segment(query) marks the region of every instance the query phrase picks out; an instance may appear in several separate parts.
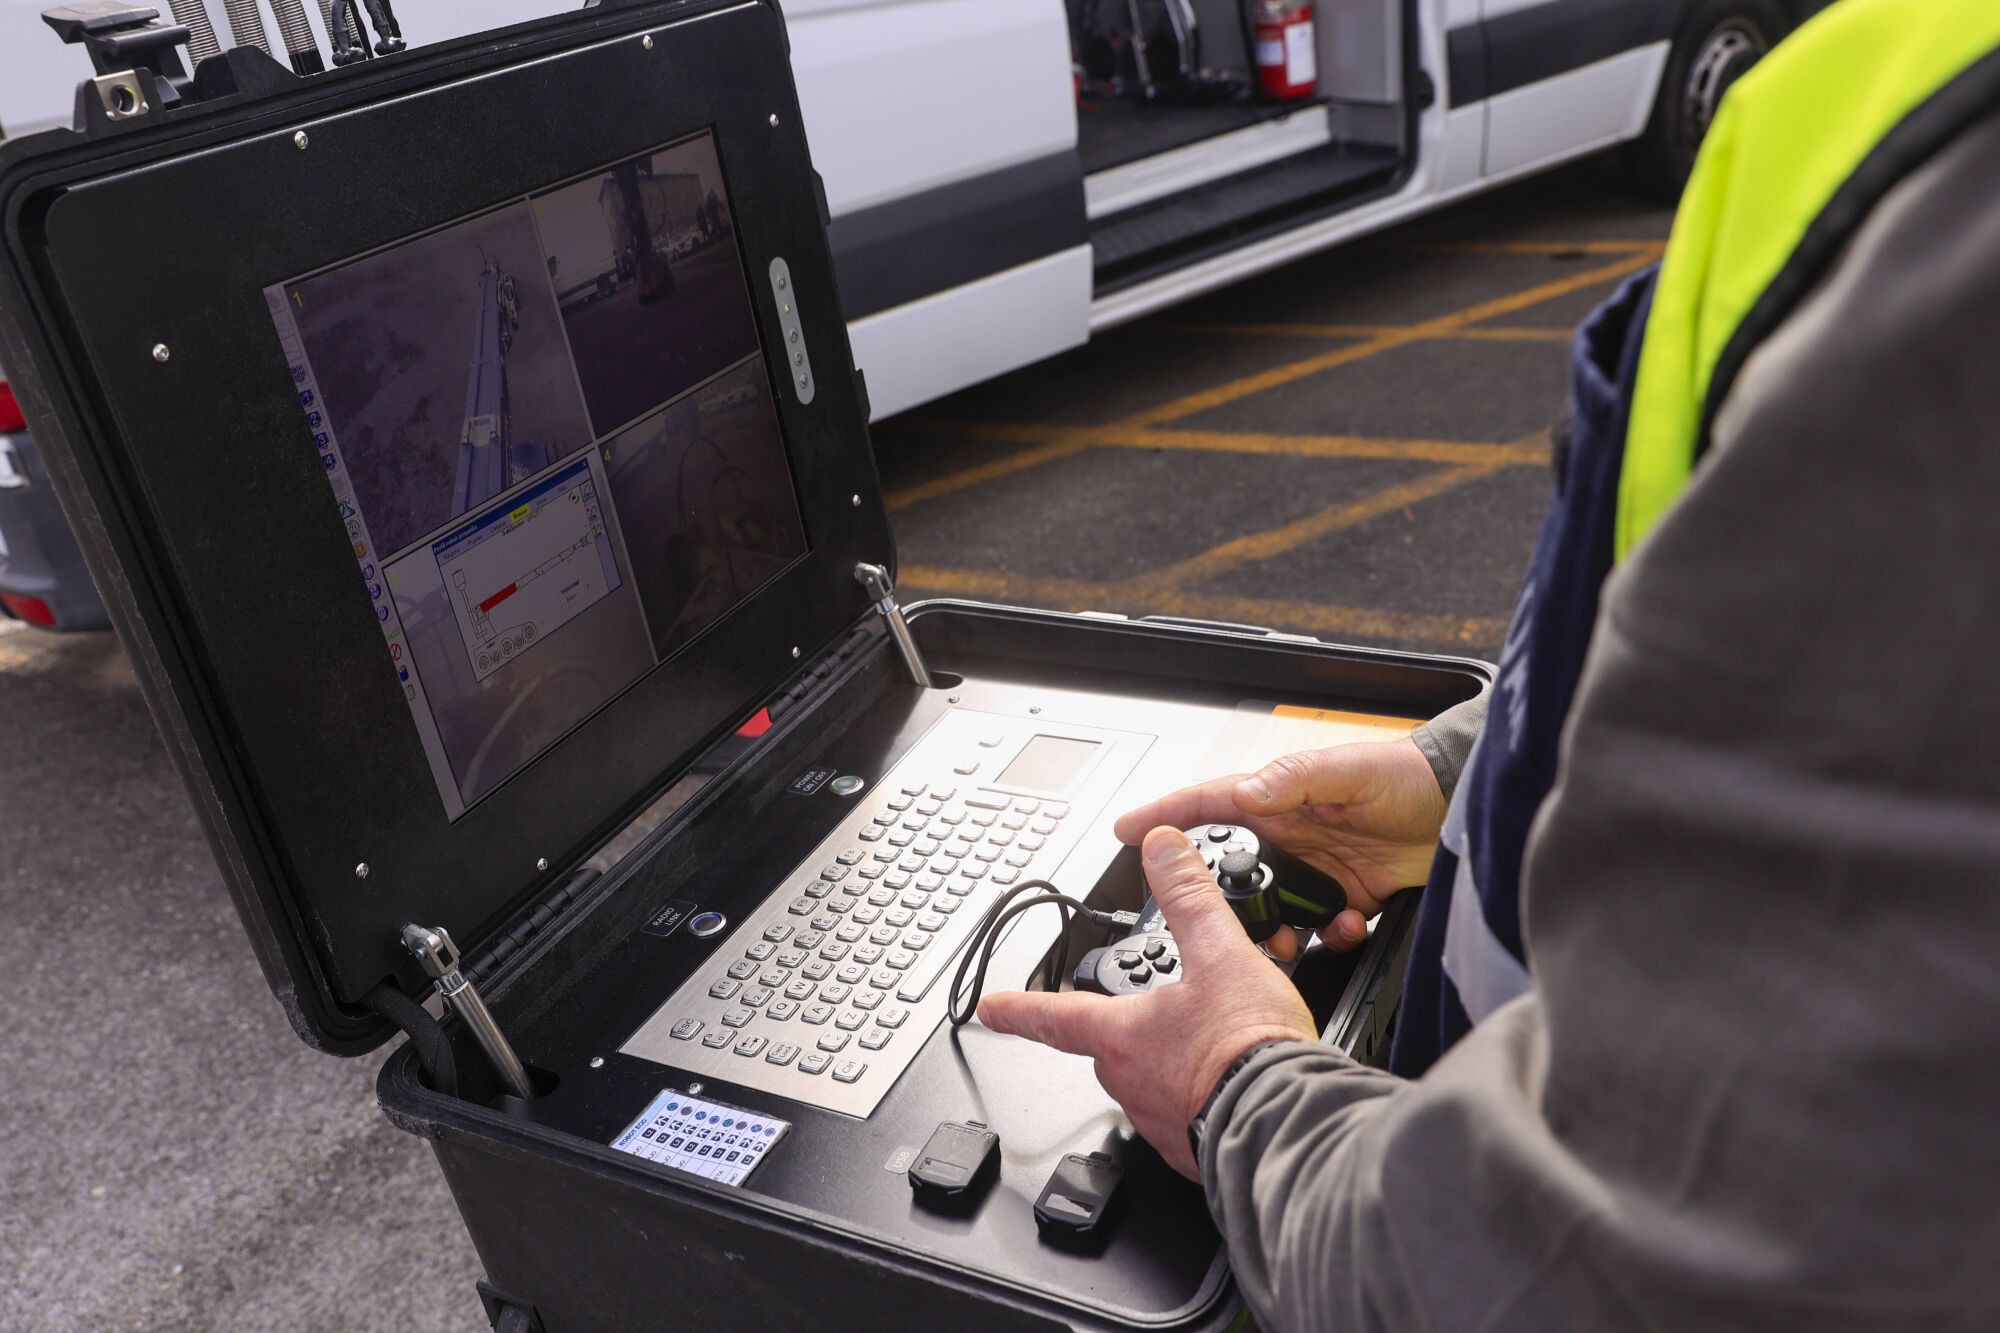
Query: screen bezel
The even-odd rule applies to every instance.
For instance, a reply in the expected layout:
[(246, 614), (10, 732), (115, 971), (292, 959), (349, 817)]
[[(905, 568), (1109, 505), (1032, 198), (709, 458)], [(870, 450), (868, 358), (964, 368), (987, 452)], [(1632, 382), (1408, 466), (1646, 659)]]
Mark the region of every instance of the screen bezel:
[[(132, 544), (120, 546), (153, 650), (172, 657), (174, 723), (190, 729), (221, 809), (209, 817), (232, 841), (224, 864), (266, 902), (286, 971), (312, 999), (304, 1023), (331, 1045), (374, 1025), (354, 1008), (375, 982), (422, 983), (396, 936), (406, 921), (446, 925), (469, 949), (655, 794), (869, 607), (851, 569), (893, 554), (803, 137), (779, 19), (762, 4), (691, 15), (610, 36), (580, 20), (552, 26), (543, 39), (454, 48), (296, 94), (48, 179), (15, 216), (32, 216), (39, 284), (67, 327), (86, 417), (75, 444), (96, 507), (128, 521)], [(773, 257), (787, 260), (818, 384), (809, 408), (779, 387), (778, 411), (809, 540), (807, 556), (453, 824), (447, 821), (300, 413), (260, 294), (265, 286), (703, 130), (713, 131), (730, 187), (763, 350), (778, 347), (777, 311), (763, 280)], [(134, 244), (135, 219), (200, 219), (199, 225), (153, 226)]]

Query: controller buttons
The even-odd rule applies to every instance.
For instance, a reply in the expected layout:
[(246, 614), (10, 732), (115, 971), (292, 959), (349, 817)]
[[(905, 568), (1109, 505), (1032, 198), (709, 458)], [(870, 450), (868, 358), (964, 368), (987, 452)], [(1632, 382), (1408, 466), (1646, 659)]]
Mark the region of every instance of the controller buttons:
[(1227, 843), (1235, 833), (1233, 829), (1227, 826), (1216, 825), (1207, 829), (1207, 837), (1209, 841), (1217, 843)]
[(1131, 951), (1119, 951), (1113, 958), (1118, 967), (1129, 970), (1137, 968), (1142, 960), (1139, 954)]
[(1160, 976), (1166, 976), (1175, 971), (1179, 960), (1171, 955), (1158, 958), (1152, 965)]
[(1143, 964), (1133, 967), (1128, 974), (1128, 978), (1131, 984), (1136, 987), (1142, 987), (1151, 981), (1153, 974), (1152, 968)]
[(1167, 951), (1164, 941), (1154, 940), (1145, 945), (1143, 953), (1146, 960), (1157, 960)]

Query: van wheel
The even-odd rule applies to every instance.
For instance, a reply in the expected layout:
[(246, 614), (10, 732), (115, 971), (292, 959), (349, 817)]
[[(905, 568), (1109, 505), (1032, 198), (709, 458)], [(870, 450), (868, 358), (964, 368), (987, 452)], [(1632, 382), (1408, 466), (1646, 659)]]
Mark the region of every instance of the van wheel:
[(1666, 203), (1677, 199), (1687, 181), (1700, 146), (1729, 88), (1774, 46), (1786, 31), (1787, 23), (1775, 0), (1696, 0), (1673, 45), (1647, 130), (1629, 149), (1629, 163), (1642, 191)]

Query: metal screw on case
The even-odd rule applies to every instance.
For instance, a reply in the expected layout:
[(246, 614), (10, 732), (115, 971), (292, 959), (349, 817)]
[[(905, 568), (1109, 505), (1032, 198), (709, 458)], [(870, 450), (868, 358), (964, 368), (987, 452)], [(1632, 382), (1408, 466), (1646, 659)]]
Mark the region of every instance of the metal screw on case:
[(699, 1082), (690, 1082), (688, 1089), (689, 1095), (699, 1095), (702, 1091), (704, 1085)]
[(601, 1068), (605, 1064), (603, 1056), (593, 1056), (588, 1063), (590, 1068), (595, 1069)]
[(154, 344), (150, 354), (156, 362), (163, 363), (167, 362), (171, 355), (170, 350), (165, 343)]
[(772, 113), (769, 118), (770, 127), (776, 128), (780, 126), (780, 116), (776, 113)]
[(544, 872), (548, 869), (549, 863), (546, 857), (537, 858), (536, 867), (537, 871)]
[(305, 131), (301, 130), (294, 133), (293, 140), (296, 148), (303, 150), (307, 149), (309, 145), (309, 137)]
[(851, 496), (851, 503), (853, 507), (860, 507), (862, 503), (862, 497), (857, 493)]
[(794, 646), (791, 650), (791, 656), (795, 659), (799, 659), (802, 655), (800, 647)]
[(652, 50), (654, 46), (654, 41), (652, 35), (648, 34), (642, 37), (642, 48), (648, 51)]
[(370, 875), (371, 869), (368, 863), (363, 862), (356, 865), (354, 872), (355, 878), (365, 880)]

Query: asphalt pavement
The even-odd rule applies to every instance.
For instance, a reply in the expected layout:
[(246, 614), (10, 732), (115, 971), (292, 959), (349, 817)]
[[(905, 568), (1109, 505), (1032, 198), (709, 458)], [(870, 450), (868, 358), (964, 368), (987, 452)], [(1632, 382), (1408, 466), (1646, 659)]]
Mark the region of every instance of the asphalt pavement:
[[(1561, 408), (1569, 326), (1657, 252), (1669, 219), (1631, 196), (1614, 172), (1591, 164), (1281, 271), (1104, 336), (1089, 347), (883, 424), (875, 432), (909, 593), (1261, 623), (1348, 641), (1493, 655), (1549, 491), (1546, 429)], [(311, 1053), (288, 1029), (257, 970), (117, 642), (106, 636), (58, 637), (0, 624), (0, 993), (8, 1083), (0, 1119), (0, 1329), (140, 1328), (469, 1330), (483, 1326), (472, 1285), (481, 1272), (426, 1148), (388, 1125), (373, 1103), (374, 1057), (343, 1061)]]

